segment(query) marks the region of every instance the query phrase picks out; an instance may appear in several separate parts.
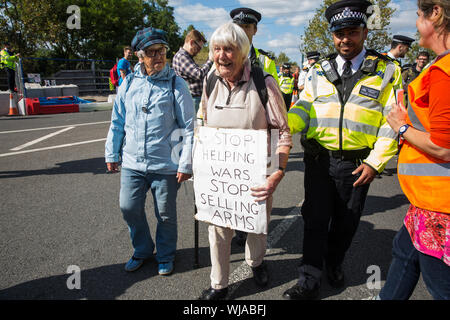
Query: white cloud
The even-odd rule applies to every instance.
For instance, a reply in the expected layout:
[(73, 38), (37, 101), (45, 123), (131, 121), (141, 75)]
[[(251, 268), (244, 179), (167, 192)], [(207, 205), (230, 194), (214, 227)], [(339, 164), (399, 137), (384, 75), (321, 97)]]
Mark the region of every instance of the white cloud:
[(300, 39), (299, 35), (291, 33), (284, 33), (286, 34), (279, 35), (277, 38), (267, 41), (268, 46), (272, 48), (278, 48), (281, 50), (285, 50), (282, 48), (287, 48), (298, 47), (299, 41), (300, 43)]
[(284, 24), (294, 26), (305, 24), (311, 19), (315, 11), (318, 7), (318, 0), (280, 0), (276, 1), (246, 0), (239, 0), (239, 3), (243, 6), (249, 7), (261, 13), (262, 17), (263, 17), (261, 23), (265, 23), (264, 18), (276, 18), (276, 24)]
[(187, 24), (185, 25), (200, 23), (205, 24), (214, 29), (230, 20), (228, 12), (223, 8), (210, 8), (203, 5), (204, 4), (196, 3), (198, 4), (182, 6), (175, 7), (175, 17), (177, 22), (181, 24)]
[(395, 3), (390, 2), (390, 6), (396, 10), (392, 17), (389, 25), (390, 31), (394, 34), (402, 34), (407, 36), (414, 37), (417, 30), (415, 25), (417, 16), (416, 11), (417, 11), (417, 7), (416, 3), (412, 1), (403, 0)]

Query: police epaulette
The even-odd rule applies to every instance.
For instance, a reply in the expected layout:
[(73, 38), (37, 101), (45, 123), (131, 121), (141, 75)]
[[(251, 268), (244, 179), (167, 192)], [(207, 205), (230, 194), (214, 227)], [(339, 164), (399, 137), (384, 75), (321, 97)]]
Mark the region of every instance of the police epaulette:
[(335, 59), (338, 55), (338, 53), (336, 52), (334, 52), (328, 55), (323, 59), (322, 59), (318, 62), (325, 60), (331, 60)]
[(392, 61), (389, 56), (385, 55), (382, 54), (373, 49), (367, 49), (366, 52), (366, 56), (371, 55), (376, 56), (376, 57), (381, 59), (385, 61)]
[(269, 59), (274, 60), (275, 60), (275, 57), (274, 57), (270, 54), (264, 50), (262, 49), (260, 49), (258, 48), (259, 53), (268, 57)]

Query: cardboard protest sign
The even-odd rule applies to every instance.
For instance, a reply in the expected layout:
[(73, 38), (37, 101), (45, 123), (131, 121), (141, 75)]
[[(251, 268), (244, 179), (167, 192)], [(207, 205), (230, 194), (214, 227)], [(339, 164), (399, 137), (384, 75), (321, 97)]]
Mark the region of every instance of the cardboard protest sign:
[(267, 166), (267, 130), (222, 129), (205, 127), (198, 127), (194, 139), (193, 164), (195, 199), (197, 210), (196, 219), (217, 225), (251, 233), (267, 233), (266, 202), (255, 202), (255, 198), (251, 194), (250, 188), (255, 186), (264, 185), (266, 180)]

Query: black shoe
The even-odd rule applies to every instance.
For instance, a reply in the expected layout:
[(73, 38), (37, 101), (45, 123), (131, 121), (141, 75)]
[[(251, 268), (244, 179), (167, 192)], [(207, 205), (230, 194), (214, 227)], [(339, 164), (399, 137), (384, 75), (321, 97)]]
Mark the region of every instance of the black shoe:
[(269, 279), (268, 271), (267, 270), (267, 266), (263, 260), (262, 264), (256, 267), (252, 267), (253, 277), (253, 278), (255, 282), (258, 286), (263, 287), (267, 286)]
[(228, 292), (228, 288), (218, 289), (208, 288), (210, 289), (205, 290), (199, 298), (199, 300), (222, 300), (226, 297)]
[(283, 293), (283, 298), (289, 300), (313, 300), (318, 298), (320, 286), (319, 285), (315, 285), (313, 289), (308, 289), (303, 287), (298, 284), (296, 284), (291, 288), (287, 290)]
[(340, 288), (344, 286), (344, 273), (342, 268), (342, 264), (337, 266), (327, 266), (327, 277), (329, 282), (332, 287), (336, 288)]

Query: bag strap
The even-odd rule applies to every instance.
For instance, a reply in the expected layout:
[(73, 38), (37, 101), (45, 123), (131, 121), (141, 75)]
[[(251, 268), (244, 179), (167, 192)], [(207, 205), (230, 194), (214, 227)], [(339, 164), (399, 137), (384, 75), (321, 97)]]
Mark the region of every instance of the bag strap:
[[(267, 88), (265, 82), (265, 78), (272, 75), (267, 73), (265, 74), (259, 66), (253, 65), (251, 69), (250, 75), (254, 82), (260, 99), (265, 109), (268, 101), (268, 95)], [(215, 86), (218, 78), (214, 71), (208, 76), (206, 83), (206, 94), (208, 98)]]

